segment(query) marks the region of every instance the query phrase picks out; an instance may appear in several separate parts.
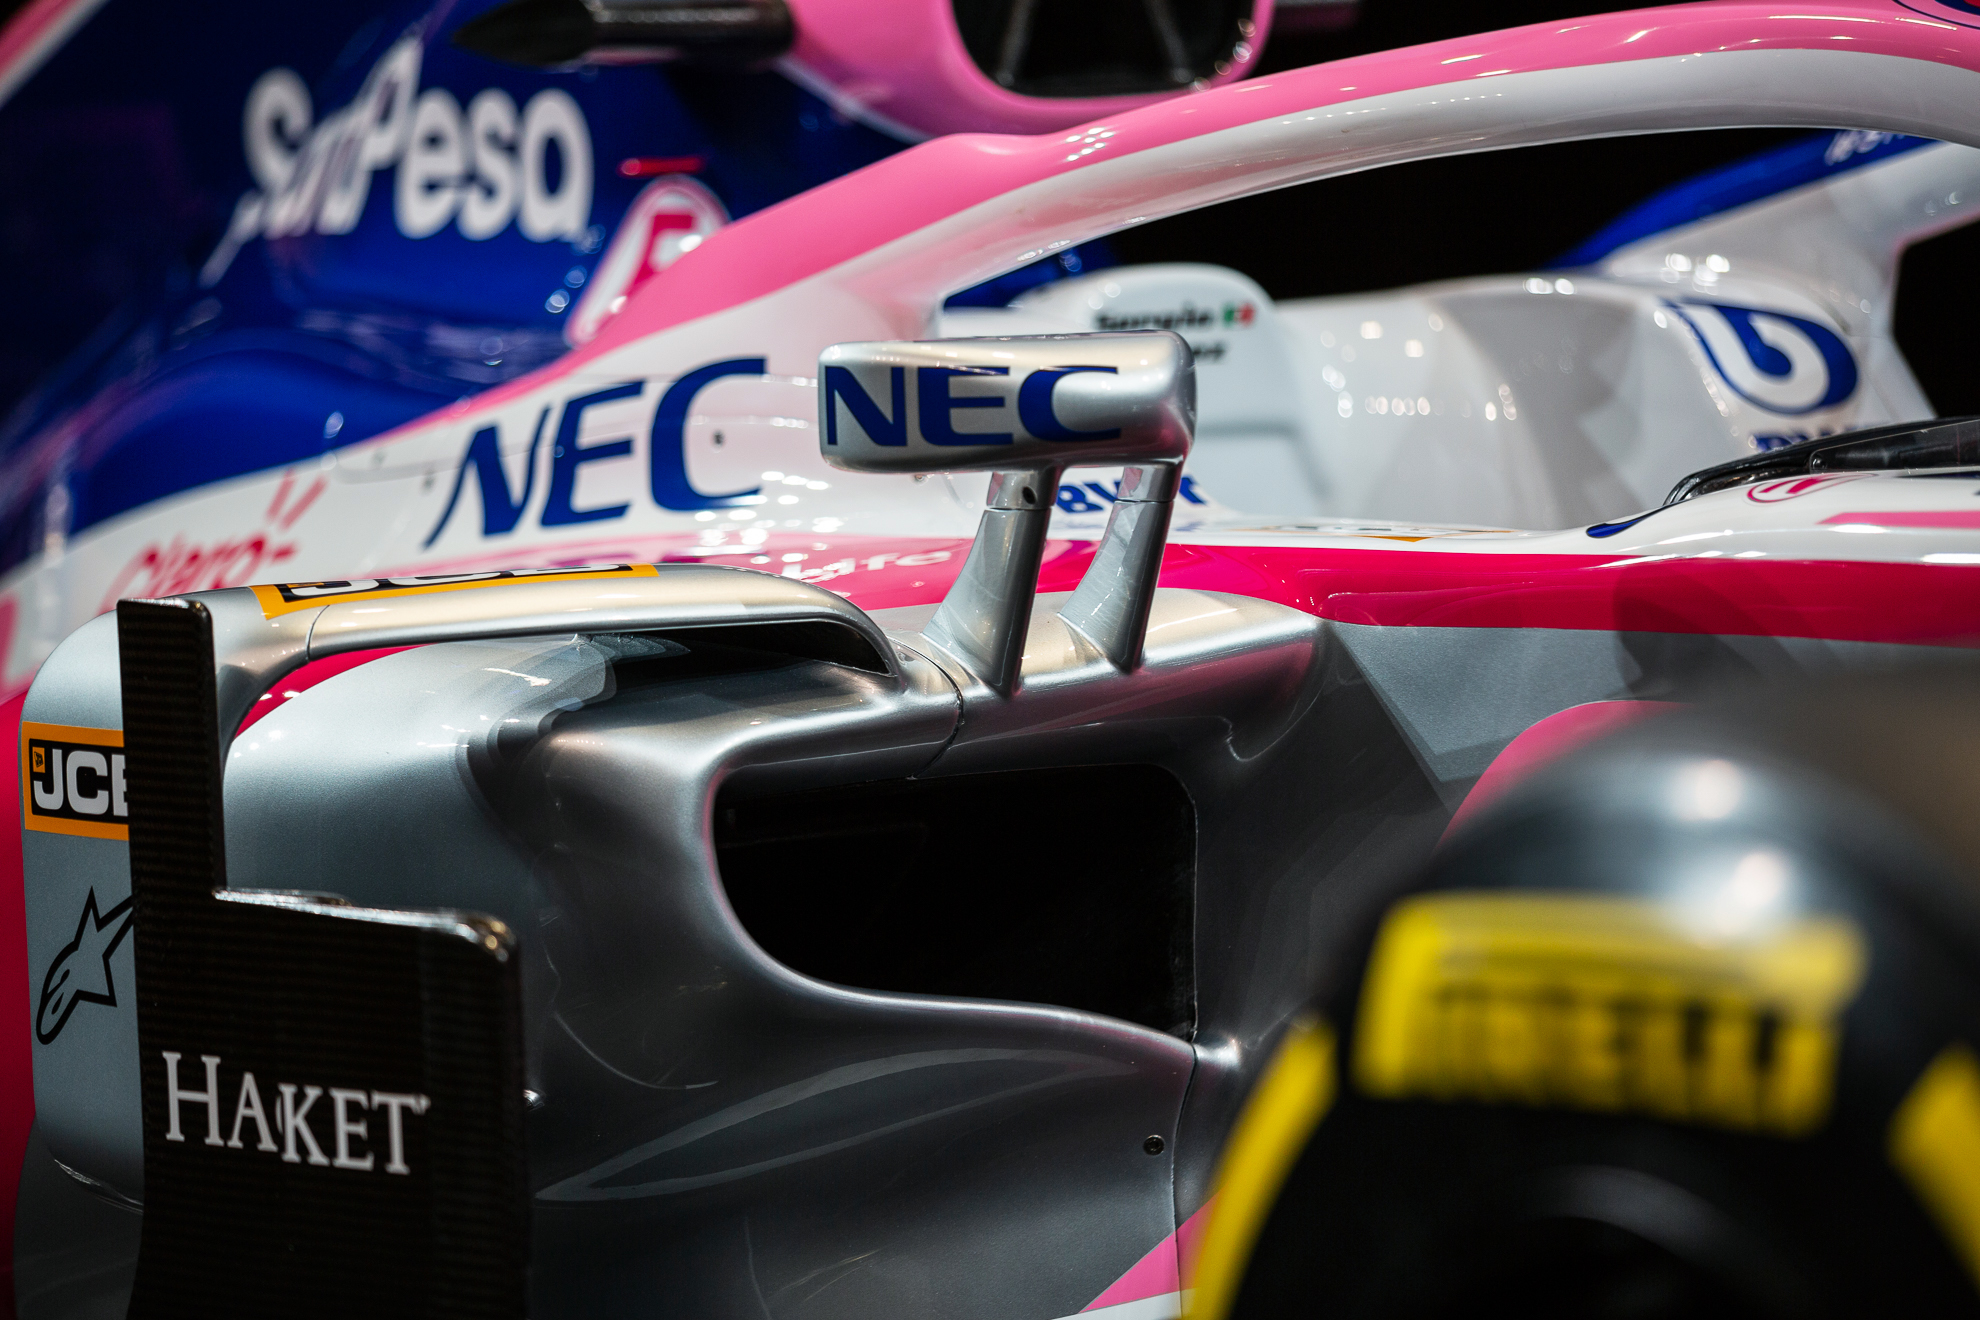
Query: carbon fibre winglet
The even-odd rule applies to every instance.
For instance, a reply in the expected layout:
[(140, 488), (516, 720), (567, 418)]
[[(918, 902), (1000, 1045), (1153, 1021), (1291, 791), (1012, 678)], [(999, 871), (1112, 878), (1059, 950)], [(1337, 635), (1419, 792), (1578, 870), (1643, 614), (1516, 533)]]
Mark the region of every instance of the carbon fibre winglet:
[(144, 1224), (131, 1316), (232, 1315), (523, 1316), (528, 1230), (519, 980), (513, 938), (501, 922), (473, 913), (372, 911), (289, 895), (227, 893), (212, 617), (203, 603), (179, 600), (120, 602), (118, 616), (128, 767), (144, 1146)]

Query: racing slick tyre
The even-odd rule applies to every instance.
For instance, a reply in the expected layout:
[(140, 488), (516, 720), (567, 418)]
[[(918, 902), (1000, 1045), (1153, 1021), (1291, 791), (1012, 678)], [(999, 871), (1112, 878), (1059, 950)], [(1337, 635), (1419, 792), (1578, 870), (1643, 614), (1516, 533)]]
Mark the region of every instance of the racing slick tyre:
[(1380, 915), (1322, 951), (1323, 982), (1254, 1090), (1226, 1148), (1196, 1272), (1192, 1320), (1275, 1320), (1279, 1317), (1778, 1317), (1980, 1313), (1980, 681), (1942, 671), (1666, 714), (1554, 764), (1447, 839), (1424, 872), (1376, 905)]

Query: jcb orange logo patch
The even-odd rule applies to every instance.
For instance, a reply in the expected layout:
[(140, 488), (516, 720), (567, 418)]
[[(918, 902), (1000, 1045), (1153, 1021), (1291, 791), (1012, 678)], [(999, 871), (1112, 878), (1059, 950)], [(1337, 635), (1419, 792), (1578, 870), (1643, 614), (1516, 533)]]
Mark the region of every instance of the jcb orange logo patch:
[(31, 830), (96, 838), (128, 840), (128, 811), (122, 731), (24, 722), (21, 728), (24, 827)]

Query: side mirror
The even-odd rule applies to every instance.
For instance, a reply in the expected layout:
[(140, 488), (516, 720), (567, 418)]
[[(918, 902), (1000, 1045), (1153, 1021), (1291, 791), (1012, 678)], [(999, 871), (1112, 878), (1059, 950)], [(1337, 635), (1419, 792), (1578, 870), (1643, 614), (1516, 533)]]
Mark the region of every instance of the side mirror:
[(1182, 337), (1166, 331), (842, 344), (826, 349), (819, 362), (820, 451), (830, 464), (856, 472), (909, 473), (989, 470), (992, 474), (988, 504), (965, 566), (926, 632), (970, 667), (985, 685), (1005, 696), (1015, 691), (1049, 517), (1062, 470), (1073, 465), (1126, 465), (1120, 492), (1094, 561), (1060, 616), (1124, 671), (1138, 665), (1182, 461), (1187, 455), (1194, 426), (1195, 384), (1192, 354)]

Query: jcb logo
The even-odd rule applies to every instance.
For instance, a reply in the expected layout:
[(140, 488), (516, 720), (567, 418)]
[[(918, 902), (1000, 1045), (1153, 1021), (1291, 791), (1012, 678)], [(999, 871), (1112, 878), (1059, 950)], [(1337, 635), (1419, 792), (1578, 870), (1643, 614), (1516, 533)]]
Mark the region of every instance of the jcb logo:
[(27, 829), (95, 838), (128, 840), (128, 816), (122, 731), (24, 722), (21, 727), (24, 825)]

